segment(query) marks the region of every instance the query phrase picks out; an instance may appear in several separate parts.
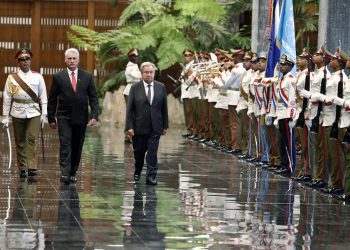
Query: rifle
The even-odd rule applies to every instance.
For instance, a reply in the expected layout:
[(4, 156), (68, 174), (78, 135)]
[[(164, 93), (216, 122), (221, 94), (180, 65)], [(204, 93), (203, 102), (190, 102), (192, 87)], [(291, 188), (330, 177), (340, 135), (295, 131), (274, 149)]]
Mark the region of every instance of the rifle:
[(180, 85), (181, 85), (181, 81), (175, 79), (171, 76), (169, 74), (167, 75), (174, 83), (174, 87), (176, 87)]
[[(330, 138), (334, 139), (338, 139), (338, 130), (339, 132), (338, 126), (338, 122), (340, 118), (342, 107), (337, 105), (336, 108), (336, 117), (331, 129), (330, 136)], [(343, 74), (342, 70), (344, 69), (341, 69), (340, 74), (340, 79), (338, 83), (338, 86), (337, 95), (339, 98), (343, 98)]]
[[(323, 104), (324, 103), (320, 102), (318, 104), (317, 114), (316, 117), (312, 120), (312, 124), (311, 131), (315, 133), (318, 133), (319, 129), (319, 117), (321, 112), (323, 108)], [(321, 83), (320, 93), (324, 95), (326, 94), (326, 88), (327, 78), (327, 74), (326, 63), (324, 63), (324, 77), (322, 78)], [(326, 61), (325, 56), (324, 58), (324, 62)]]
[[(303, 127), (305, 122), (304, 114), (308, 105), (308, 98), (303, 97), (302, 109), (299, 115), (297, 122), (297, 126)], [(310, 66), (306, 74), (305, 80), (305, 84), (304, 88), (306, 91), (310, 91)]]

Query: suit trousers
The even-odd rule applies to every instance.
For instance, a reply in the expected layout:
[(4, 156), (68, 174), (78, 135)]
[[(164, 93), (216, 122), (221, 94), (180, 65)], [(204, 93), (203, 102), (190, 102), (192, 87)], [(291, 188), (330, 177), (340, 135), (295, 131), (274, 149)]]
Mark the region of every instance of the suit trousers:
[(15, 139), (17, 154), (17, 162), (19, 170), (33, 169), (37, 169), (36, 162), (35, 152), (36, 148), (36, 142), (38, 137), (40, 124), (40, 115), (32, 118), (18, 118), (12, 117)]
[(58, 118), (57, 123), (58, 123), (58, 127), (60, 146), (60, 166), (62, 175), (69, 176), (75, 176), (80, 164), (82, 150), (85, 137), (86, 129), (86, 125), (72, 125), (68, 119)]
[(157, 159), (157, 155), (159, 144), (160, 136), (161, 135), (153, 132), (148, 134), (142, 135), (135, 135), (133, 138), (133, 144), (135, 163), (135, 174), (140, 175), (142, 171), (144, 163), (145, 157), (146, 155), (146, 159), (147, 171), (146, 176), (148, 179), (152, 179), (156, 178), (158, 168)]

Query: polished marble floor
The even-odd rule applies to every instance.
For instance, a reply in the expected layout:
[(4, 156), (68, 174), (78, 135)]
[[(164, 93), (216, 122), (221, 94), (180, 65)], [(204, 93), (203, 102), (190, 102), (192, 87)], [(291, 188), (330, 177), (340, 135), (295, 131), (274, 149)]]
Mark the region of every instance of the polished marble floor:
[(350, 205), (343, 204), (334, 198), (304, 187), (289, 180), (239, 160), (233, 156), (182, 138), (180, 129), (170, 129), (168, 135), (162, 137), (159, 153), (159, 163), (158, 186), (146, 186), (144, 174), (139, 185), (133, 184), (133, 165), (132, 148), (123, 144), (123, 130), (107, 127), (88, 128), (77, 185), (61, 185), (59, 179), (57, 131), (45, 127), (45, 163), (38, 148), (39, 177), (23, 181), (19, 179), (14, 160), (8, 170), (8, 144), (4, 129), (0, 127), (0, 151), (1, 155), (0, 168), (0, 249), (150, 249), (350, 249)]

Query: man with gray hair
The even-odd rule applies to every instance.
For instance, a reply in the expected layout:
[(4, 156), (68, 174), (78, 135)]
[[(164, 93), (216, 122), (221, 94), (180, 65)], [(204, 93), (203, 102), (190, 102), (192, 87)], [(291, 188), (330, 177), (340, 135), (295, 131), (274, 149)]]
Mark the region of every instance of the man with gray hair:
[[(50, 127), (54, 129), (58, 128), (60, 144), (60, 167), (62, 175), (60, 181), (65, 184), (76, 183), (76, 174), (79, 167), (84, 139), (87, 126), (91, 126), (95, 125), (98, 119), (99, 107), (98, 102), (98, 98), (93, 79), (91, 74), (78, 68), (79, 60), (79, 51), (73, 47), (65, 51), (65, 62), (68, 67), (53, 75), (52, 85), (48, 103), (48, 120)], [(88, 110), (89, 105), (91, 109), (90, 116)]]
[(166, 134), (168, 127), (167, 92), (164, 84), (154, 80), (156, 66), (150, 62), (145, 62), (141, 64), (141, 70), (142, 80), (132, 85), (129, 95), (126, 112), (126, 118), (125, 131), (130, 139), (132, 139), (133, 143), (135, 163), (134, 181), (138, 182), (140, 179), (146, 153), (147, 153), (146, 160), (147, 167), (146, 180), (146, 185), (157, 185), (156, 177), (158, 168), (157, 161), (157, 154), (160, 136)]

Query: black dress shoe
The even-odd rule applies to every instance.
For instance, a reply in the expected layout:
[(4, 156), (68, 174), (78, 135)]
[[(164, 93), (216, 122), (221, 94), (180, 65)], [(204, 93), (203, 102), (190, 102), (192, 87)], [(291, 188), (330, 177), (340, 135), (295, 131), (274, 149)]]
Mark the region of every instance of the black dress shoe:
[(279, 167), (275, 165), (270, 165), (268, 168), (269, 171), (275, 171), (279, 169)]
[(134, 181), (137, 182), (140, 180), (140, 175), (136, 174), (134, 174)]
[(242, 151), (241, 149), (234, 149), (232, 153), (233, 154), (237, 155), (241, 155)]
[(300, 182), (309, 182), (313, 179), (312, 178), (310, 175), (306, 175), (299, 179)]
[(61, 182), (67, 185), (70, 183), (70, 178), (69, 180), (68, 176), (62, 175), (60, 178), (60, 182)]
[(338, 198), (339, 199), (348, 203), (350, 203), (350, 194), (342, 194), (344, 195), (339, 195)]
[(327, 187), (327, 183), (321, 180), (319, 180), (315, 182), (311, 187), (318, 189), (326, 188)]
[(291, 174), (290, 170), (289, 170), (285, 168), (281, 168), (281, 169), (275, 171), (275, 173), (276, 173), (282, 176), (289, 177), (291, 176)]
[(20, 170), (19, 176), (22, 180), (23, 179), (27, 177), (27, 173), (26, 170)]
[(155, 179), (151, 179), (147, 178), (146, 180), (146, 184), (149, 185), (157, 185), (157, 181)]
[(334, 187), (335, 188), (330, 188), (329, 190), (329, 194), (336, 196), (341, 195), (343, 194), (344, 190), (342, 188), (338, 188)]
[(28, 176), (36, 176), (37, 174), (36, 169), (28, 169)]
[(70, 183), (77, 183), (77, 179), (75, 175), (71, 175), (73, 176), (70, 176)]

